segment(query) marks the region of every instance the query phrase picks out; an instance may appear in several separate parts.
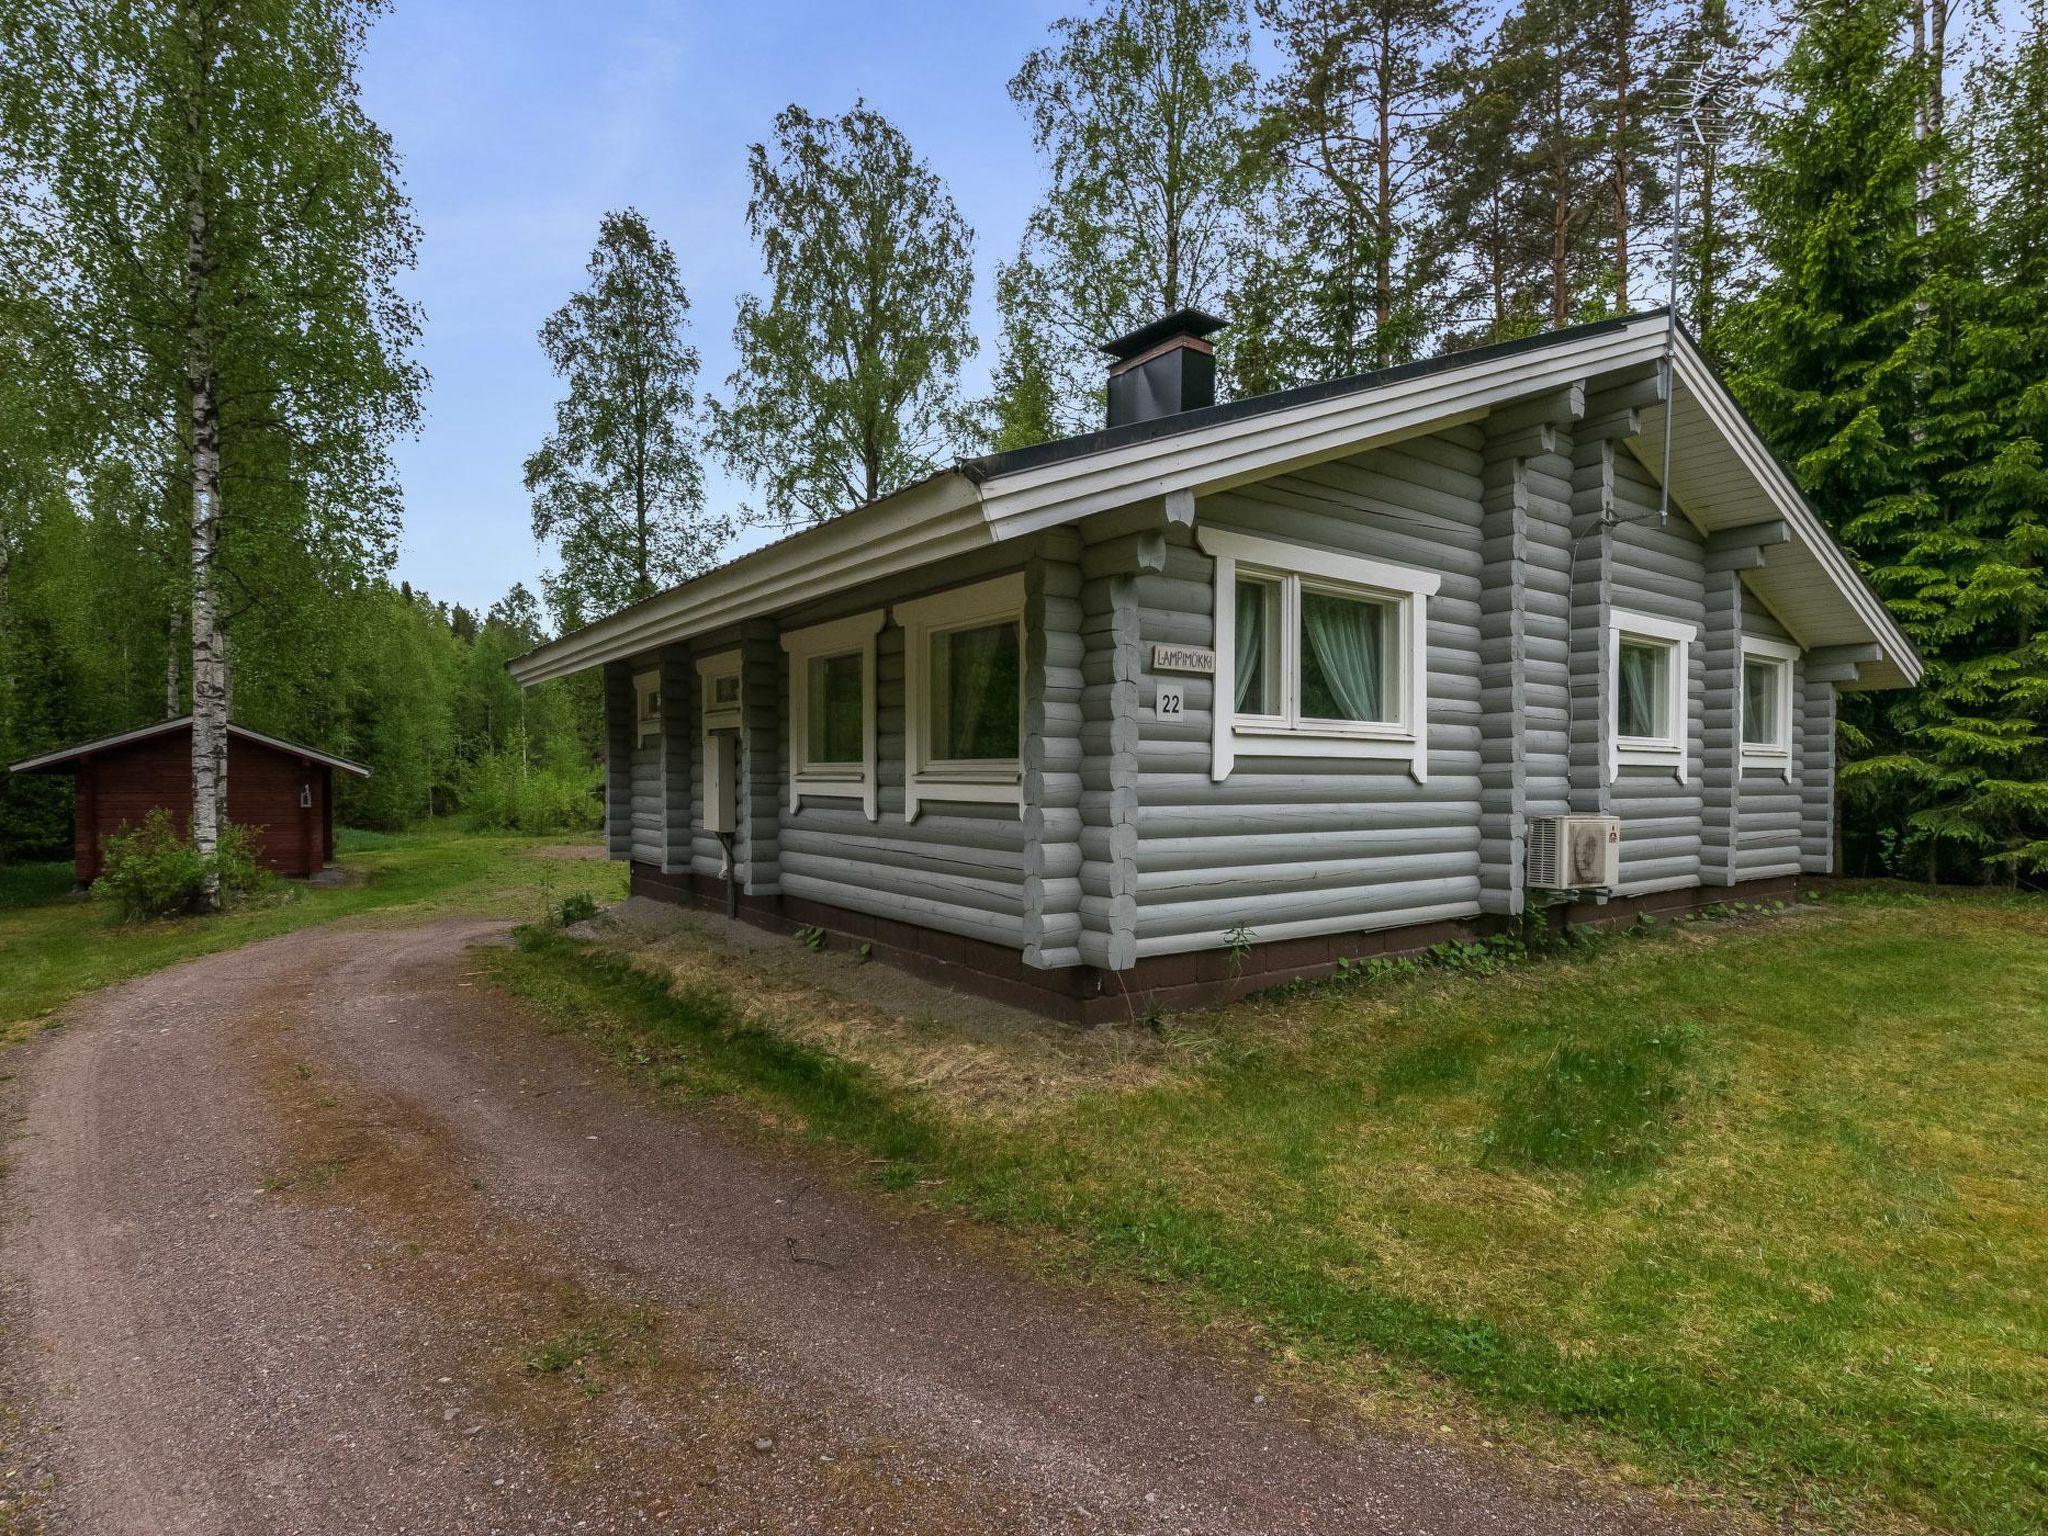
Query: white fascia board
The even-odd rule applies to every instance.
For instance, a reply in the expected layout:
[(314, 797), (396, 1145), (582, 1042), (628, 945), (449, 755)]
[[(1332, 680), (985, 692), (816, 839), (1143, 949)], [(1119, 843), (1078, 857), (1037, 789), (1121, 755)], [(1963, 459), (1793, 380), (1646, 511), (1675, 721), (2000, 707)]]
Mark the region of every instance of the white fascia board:
[(1883, 603), (1868, 587), (1844, 550), (1835, 541), (1688, 339), (1681, 337), (1677, 357), (1677, 373), (1702, 410), (1766, 494), (1776, 512), (1788, 522), (1798, 540), (1861, 620), (1908, 686), (1918, 683), (1925, 667)]
[(971, 480), (950, 472), (768, 548), (515, 659), (510, 669), (516, 681), (529, 685), (620, 659), (779, 607), (816, 600), (857, 585), (987, 546), (992, 542)]
[(1468, 366), (1445, 368), (1382, 387), (1331, 395), (1282, 410), (1262, 412), (1001, 477), (982, 488), (985, 512), (996, 539), (1012, 539), (1145, 498), (1183, 491), (1206, 495), (1429, 430), (1480, 419), (1495, 405), (1660, 357), (1667, 329), (1659, 317), (1555, 347), (1533, 349), (1508, 359), (1476, 359)]

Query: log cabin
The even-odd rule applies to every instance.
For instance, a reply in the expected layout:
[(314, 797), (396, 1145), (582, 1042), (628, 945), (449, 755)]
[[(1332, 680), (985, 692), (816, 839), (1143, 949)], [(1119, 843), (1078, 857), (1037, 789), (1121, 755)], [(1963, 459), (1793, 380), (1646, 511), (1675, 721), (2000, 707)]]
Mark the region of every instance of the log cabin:
[(511, 664), (523, 684), (602, 668), (609, 735), (606, 840), (640, 895), (710, 904), (771, 928), (811, 927), (958, 984), (1081, 1021), (1194, 1002), (1526, 920), (1592, 920), (1786, 891), (1832, 867), (1838, 691), (1911, 686), (1922, 662), (1681, 327), (1659, 310), (1254, 398), (1214, 401), (1213, 317), (1186, 310), (1111, 343), (1103, 430), (966, 461), (550, 642)]
[[(192, 800), (191, 717), (187, 715), (14, 763), (10, 771), (21, 774), (70, 774), (74, 781), (74, 866), (77, 887), (88, 888), (104, 871), (106, 839), (141, 823), (153, 809), (167, 809), (182, 837), (188, 827)], [(286, 877), (309, 878), (334, 861), (333, 774), (337, 771), (368, 778), (370, 769), (327, 753), (229, 724), (227, 820), (250, 830), (259, 862)]]

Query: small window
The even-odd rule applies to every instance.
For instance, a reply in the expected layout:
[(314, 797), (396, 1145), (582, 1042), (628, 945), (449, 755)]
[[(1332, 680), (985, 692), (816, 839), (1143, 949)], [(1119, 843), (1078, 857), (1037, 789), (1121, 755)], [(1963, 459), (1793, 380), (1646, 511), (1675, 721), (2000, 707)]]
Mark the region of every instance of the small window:
[(1740, 717), (1740, 751), (1742, 768), (1782, 773), (1788, 781), (1792, 776), (1793, 668), (1799, 649), (1791, 643), (1744, 636), (1742, 642)]
[(894, 614), (905, 630), (906, 664), (906, 817), (915, 818), (930, 800), (1022, 805), (1024, 583), (1019, 573), (897, 605)]
[(857, 652), (810, 659), (808, 677), (807, 761), (812, 765), (857, 765), (863, 757), (864, 690), (862, 656)]
[(697, 665), (703, 704), (703, 730), (737, 729), (740, 722), (741, 683), (740, 656), (737, 650), (698, 659)]
[(789, 765), (791, 809), (796, 810), (808, 799), (857, 799), (871, 821), (878, 816), (875, 721), (876, 643), (886, 615), (879, 610), (784, 634), (781, 644), (790, 657), (789, 684), (790, 700)]
[(1204, 549), (1216, 558), (1217, 705), (1212, 718), (1212, 778), (1228, 778), (1239, 755), (1405, 759), (1418, 782), (1427, 778), (1427, 599), (1441, 584), (1436, 573), (1222, 528), (1205, 528), (1199, 536)]
[(1682, 781), (1686, 775), (1689, 741), (1689, 654), (1699, 634), (1696, 626), (1645, 614), (1617, 611), (1610, 614), (1605, 676), (1611, 699), (1607, 732), (1608, 777), (1611, 782), (1626, 766), (1649, 766), (1668, 769)]
[(1782, 689), (1782, 664), (1771, 660), (1750, 659), (1745, 661), (1743, 672), (1743, 743), (1745, 747), (1783, 750), (1785, 743), (1779, 721), (1779, 706)]
[(1674, 742), (1672, 702), (1672, 643), (1625, 637), (1619, 642), (1616, 691), (1617, 735), (1628, 741), (1668, 745)]
[(659, 674), (654, 671), (637, 675), (634, 680), (636, 706), (635, 715), (637, 744), (644, 745), (659, 738), (661, 729), (661, 714)]

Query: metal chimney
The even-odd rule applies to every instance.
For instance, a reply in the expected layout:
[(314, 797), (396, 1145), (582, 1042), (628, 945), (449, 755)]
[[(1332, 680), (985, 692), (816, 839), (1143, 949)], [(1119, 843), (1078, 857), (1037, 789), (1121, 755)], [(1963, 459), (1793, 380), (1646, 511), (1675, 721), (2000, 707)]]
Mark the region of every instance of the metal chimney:
[(1186, 307), (1101, 346), (1113, 360), (1108, 378), (1108, 426), (1113, 427), (1155, 419), (1205, 407), (1215, 402), (1215, 352), (1207, 338), (1228, 322), (1196, 309)]

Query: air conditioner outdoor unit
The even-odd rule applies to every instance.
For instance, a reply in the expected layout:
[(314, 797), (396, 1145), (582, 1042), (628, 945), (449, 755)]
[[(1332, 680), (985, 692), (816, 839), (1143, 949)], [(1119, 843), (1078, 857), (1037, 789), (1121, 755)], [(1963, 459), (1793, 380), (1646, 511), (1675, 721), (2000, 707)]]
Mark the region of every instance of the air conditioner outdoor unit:
[(1533, 889), (1582, 890), (1611, 888), (1619, 884), (1621, 829), (1620, 818), (1594, 815), (1532, 817), (1529, 828), (1528, 883)]

